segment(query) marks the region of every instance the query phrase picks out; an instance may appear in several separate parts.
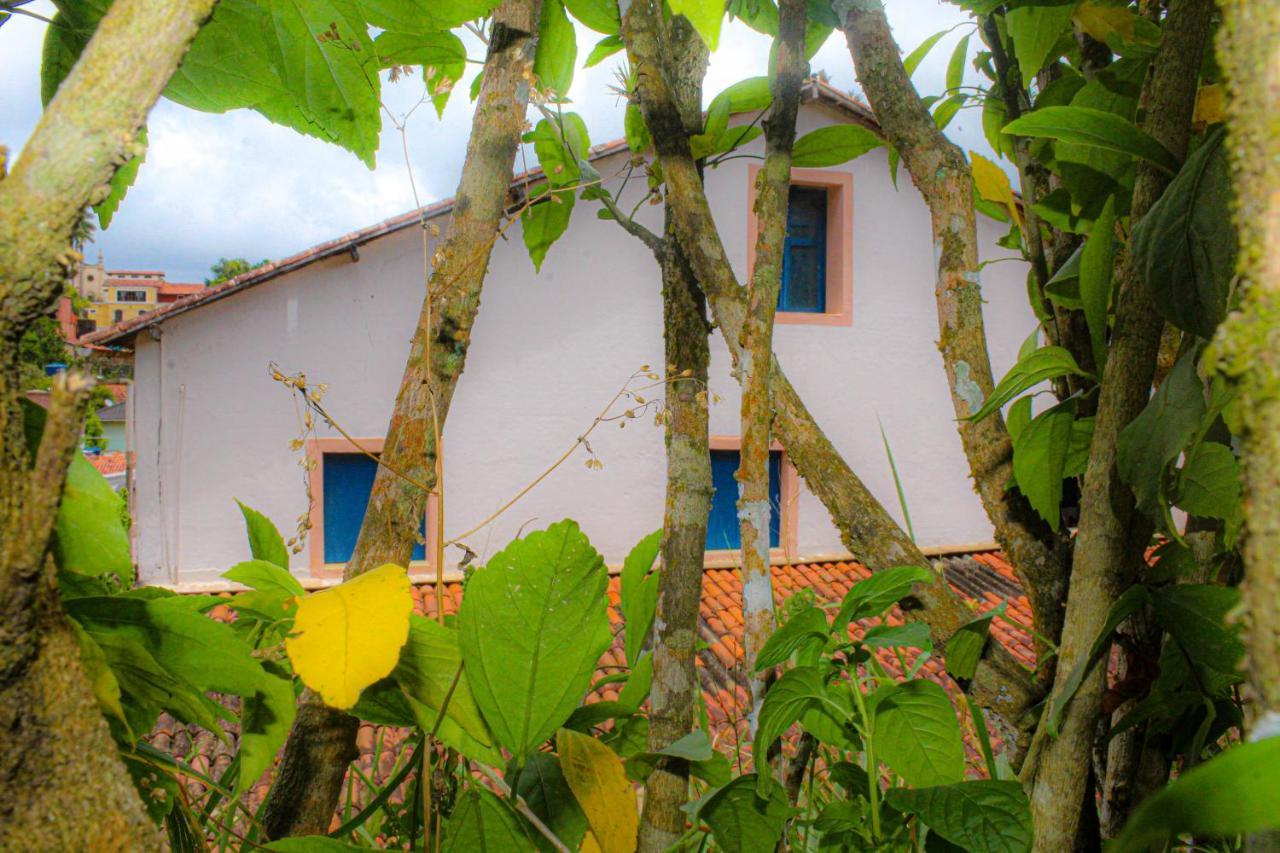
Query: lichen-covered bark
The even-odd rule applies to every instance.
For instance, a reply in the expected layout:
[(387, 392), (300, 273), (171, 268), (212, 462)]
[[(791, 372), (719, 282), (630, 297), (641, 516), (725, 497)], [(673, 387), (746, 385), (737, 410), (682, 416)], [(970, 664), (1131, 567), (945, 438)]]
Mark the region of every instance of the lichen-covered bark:
[(27, 452), (20, 401), (18, 343), (24, 331), (55, 304), (74, 261), (71, 238), (86, 206), (103, 198), (114, 171), (133, 154), (135, 136), (212, 6), (211, 0), (117, 0), (46, 110), (10, 173), (0, 167), (0, 732), (0, 848), (48, 850), (97, 849), (154, 849), (156, 833), (126, 772), (80, 664), (78, 643), (61, 607), (49, 545), (67, 467), (77, 449), (88, 388), (74, 377), (55, 391), (34, 468)]
[[(1116, 467), (1117, 436), (1147, 404), (1164, 322), (1149, 301), (1134, 265), (1126, 263), (1121, 270), (1113, 336), (1099, 394), (1098, 412), (1081, 503), (1081, 513), (1054, 689), (1056, 696), (1100, 632), (1107, 613), (1117, 597), (1132, 581), (1153, 527), (1135, 508), (1133, 494), (1120, 480)], [(1045, 729), (1038, 732), (1022, 777), (1030, 792), (1038, 851), (1065, 850), (1074, 843), (1080, 812), (1079, 808), (1105, 681), (1105, 669), (1099, 666), (1080, 686), (1064, 713), (1059, 738), (1049, 738)], [(1170, 3), (1162, 42), (1144, 93), (1147, 105), (1145, 130), (1181, 158), (1187, 150), (1198, 75), (1213, 11), (1212, 0), (1176, 0)], [(1145, 163), (1139, 165), (1132, 208), (1134, 222), (1143, 217), (1167, 186), (1168, 176)]]
[[(379, 466), (355, 548), (344, 574), (347, 579), (387, 563), (407, 565), (418, 539), (428, 497), (416, 484), (436, 485), (435, 429), (445, 422), (457, 381), (462, 373), (491, 252), (500, 226), (529, 100), (540, 0), (507, 0), (494, 13), (489, 50), (447, 238), (436, 257), (388, 429), (382, 457), (388, 465)], [(316, 695), (305, 693), (263, 819), (270, 838), (326, 832), (338, 798), (358, 726), (355, 718), (323, 706)]]
[(1018, 491), (1007, 488), (1012, 479), (1012, 443), (999, 412), (976, 422), (967, 419), (991, 393), (994, 386), (983, 321), (972, 177), (963, 152), (942, 134), (909, 80), (880, 1), (851, 3), (844, 19), (844, 30), (858, 78), (890, 143), (899, 151), (913, 181), (930, 208), (936, 265), (935, 293), (942, 354), (958, 428), (974, 483), (999, 540), (1023, 583), (1040, 633), (1051, 637), (1056, 635), (1065, 575), (1063, 545)]
[(792, 150), (801, 89), (809, 66), (804, 56), (806, 0), (781, 0), (775, 50), (776, 72), (771, 83), (773, 102), (764, 124), (766, 154), (763, 169), (758, 173), (755, 211), (759, 225), (755, 253), (755, 265), (747, 296), (747, 311), (741, 334), (741, 355), (735, 364), (741, 389), (739, 488), (738, 513), (740, 524), (744, 625), (744, 666), (748, 674), (752, 703), (749, 719), (752, 732), (767, 685), (766, 678), (755, 673), (755, 659), (775, 628), (769, 556), (770, 504), (769, 458), (772, 411), (770, 372), (774, 323), (781, 282), (783, 255), (786, 236)]
[[(670, 90), (669, 75), (664, 71), (660, 4), (655, 0), (637, 0), (629, 5), (623, 23), (624, 40), (637, 82), (642, 111), (653, 138), (667, 186), (667, 200), (682, 245), (711, 305), (713, 315), (735, 364), (741, 356), (741, 331), (747, 309), (745, 292), (735, 278), (721, 242)], [(809, 489), (824, 503), (847, 548), (875, 571), (906, 564), (929, 566), (929, 562), (855, 474), (815, 422), (774, 358), (770, 366), (776, 433)], [(1010, 744), (1022, 744), (1034, 721), (1030, 711), (1041, 695), (1027, 673), (999, 644), (989, 644), (969, 690), (992, 714), (994, 725)], [(940, 576), (933, 584), (919, 584), (906, 604), (909, 616), (929, 623), (935, 644), (941, 646), (972, 615)]]
[(1217, 368), (1237, 381), (1244, 429), (1244, 507), (1248, 533), (1244, 546), (1245, 576), (1242, 593), (1246, 630), (1249, 726), (1253, 738), (1280, 735), (1280, 574), (1275, 557), (1280, 551), (1280, 3), (1275, 0), (1224, 0), (1219, 55), (1228, 81), (1228, 137), (1235, 181), (1236, 219), (1240, 233), (1240, 272), (1244, 294), (1240, 311), (1230, 318), (1216, 343)]

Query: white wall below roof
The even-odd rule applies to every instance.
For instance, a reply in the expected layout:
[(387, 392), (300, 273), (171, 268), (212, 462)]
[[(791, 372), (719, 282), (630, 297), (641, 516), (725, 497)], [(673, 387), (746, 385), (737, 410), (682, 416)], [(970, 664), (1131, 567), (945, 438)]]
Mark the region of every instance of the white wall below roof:
[[(418, 233), (410, 228), (362, 247), (358, 264), (340, 255), (163, 323), (159, 341), (138, 335), (135, 389), (137, 484), (133, 495), (137, 554), (144, 581), (207, 582), (249, 554), (235, 497), (271, 516), (287, 537), (308, 508), (299, 454), (288, 447), (301, 430), (288, 392), (268, 375), (269, 362), (330, 386), (325, 406), (353, 436), (374, 438), (384, 433), (422, 296)], [(445, 436), (446, 536), (472, 527), (539, 474), (580, 435), (611, 396), (642, 364), (662, 364), (660, 281), (655, 263), (643, 246), (579, 201), (568, 235), (550, 250), (541, 274), (535, 275), (515, 225), (495, 248), (466, 368), (453, 403)], [(936, 345), (932, 247), (927, 209), (903, 172), (898, 192), (890, 182), (885, 154), (879, 150), (843, 167), (854, 173), (853, 326), (780, 325), (775, 336), (778, 356), (813, 414), (854, 468), (895, 517), (901, 516), (877, 421), (882, 422), (895, 456), (921, 546), (989, 541), (991, 528), (971, 488)], [(661, 525), (664, 500), (663, 431), (649, 419), (600, 427), (590, 438), (604, 469), (587, 470), (581, 451), (470, 543), (486, 559), (517, 532), (576, 517), (609, 563), (619, 563), (636, 540)], [(1034, 324), (1024, 290), (1025, 267), (1018, 261), (991, 265), (983, 271), (987, 329), (997, 377), (1013, 363), (1019, 345)], [(741, 276), (746, 268), (747, 160), (733, 160), (708, 174), (709, 196), (727, 249)], [(843, 553), (843, 546), (821, 503), (802, 488), (798, 511), (798, 556)], [(724, 343), (713, 343), (711, 432), (738, 434), (738, 395)], [(812, 105), (801, 112), (801, 131), (832, 122), (835, 115)], [(997, 258), (998, 223), (981, 221), (979, 236)], [(292, 558), (295, 574), (309, 574), (307, 551)], [(597, 164), (606, 177), (621, 168), (622, 157)], [(646, 206), (641, 214), (657, 229), (660, 209)]]

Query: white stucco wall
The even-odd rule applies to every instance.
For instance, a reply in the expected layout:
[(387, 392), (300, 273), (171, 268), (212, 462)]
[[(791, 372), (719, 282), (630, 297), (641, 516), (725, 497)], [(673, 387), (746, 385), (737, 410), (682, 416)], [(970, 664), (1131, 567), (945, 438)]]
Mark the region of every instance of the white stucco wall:
[[(353, 436), (376, 437), (384, 434), (422, 294), (418, 233), (411, 228), (362, 246), (358, 263), (343, 254), (164, 322), (158, 339), (145, 331), (137, 336), (133, 426), (138, 456), (133, 503), (136, 553), (144, 581), (207, 582), (248, 554), (236, 497), (270, 516), (287, 536), (307, 507), (299, 453), (288, 448), (301, 429), (289, 394), (267, 374), (270, 362), (330, 386), (325, 405)], [(639, 242), (595, 215), (596, 205), (580, 201), (567, 234), (535, 275), (515, 225), (495, 248), (468, 360), (445, 430), (446, 535), (452, 536), (484, 518), (561, 455), (640, 364), (662, 364), (660, 280), (654, 260)], [(900, 513), (876, 418), (890, 439), (918, 537), (924, 547), (988, 542), (991, 528), (971, 488), (936, 345), (932, 247), (927, 209), (903, 172), (898, 191), (890, 183), (885, 153), (879, 150), (841, 168), (853, 172), (853, 326), (780, 325), (774, 342), (778, 356), (809, 408), (853, 467), (896, 518)], [(493, 553), (520, 530), (576, 517), (609, 563), (619, 563), (637, 539), (661, 525), (664, 491), (662, 431), (649, 419), (621, 429), (605, 424), (590, 439), (604, 470), (588, 470), (581, 455), (565, 464), (498, 521), (469, 540), (483, 558)], [(987, 266), (982, 272), (988, 335), (997, 377), (1007, 369), (1035, 322), (1025, 298), (1025, 266), (1015, 261)], [(748, 160), (732, 160), (707, 175), (709, 195), (723, 239), (740, 276), (746, 272)], [(844, 552), (821, 503), (801, 488), (796, 559)], [(711, 431), (725, 436), (738, 433), (738, 395), (722, 340), (713, 343)], [(840, 119), (824, 107), (805, 107), (800, 132)], [(992, 258), (1010, 254), (994, 245), (1003, 227), (982, 220), (979, 233)], [(309, 552), (294, 556), (294, 572), (309, 575)], [(597, 164), (606, 177), (621, 168), (622, 157)], [(660, 208), (648, 207), (643, 213), (657, 229)]]

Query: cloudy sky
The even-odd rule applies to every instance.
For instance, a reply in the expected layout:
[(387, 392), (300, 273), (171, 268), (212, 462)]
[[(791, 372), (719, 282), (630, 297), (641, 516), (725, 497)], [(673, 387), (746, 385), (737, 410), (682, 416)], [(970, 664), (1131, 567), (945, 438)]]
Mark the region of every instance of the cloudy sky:
[[(467, 96), (472, 70), (456, 91), (441, 119), (428, 109), (417, 110), (407, 124), (409, 163), (405, 161), (399, 133), (385, 120), (376, 168), (371, 171), (346, 151), (273, 124), (247, 109), (223, 114), (198, 113), (162, 99), (149, 117), (150, 148), (137, 180), (108, 231), (97, 236), (109, 267), (163, 269), (173, 281), (201, 281), (219, 256), (275, 259), (413, 208), (408, 169), (412, 168), (423, 204), (452, 195), (462, 163), (472, 108)], [(0, 30), (0, 144), (18, 153), (40, 117), (39, 66), (45, 23), (15, 14)], [(618, 56), (578, 74), (570, 96), (587, 123), (594, 144), (622, 135), (622, 110), (609, 90)], [(739, 79), (765, 73), (769, 41), (739, 24), (727, 25), (707, 76), (707, 98)], [(908, 52), (931, 34), (965, 21), (965, 15), (941, 0), (893, 0), (887, 4), (898, 43)], [(837, 87), (856, 90), (851, 60), (838, 33), (814, 56), (812, 69), (825, 71)], [(955, 43), (972, 28), (965, 25), (942, 40), (915, 75), (916, 86), (925, 94), (942, 91), (946, 62)], [(985, 151), (978, 111), (962, 110), (947, 131), (964, 146)], [(417, 102), (421, 87), (413, 77), (410, 82), (383, 86), (383, 101), (398, 115)], [(589, 31), (579, 30), (579, 62), (597, 38)], [(25, 8), (52, 15), (51, 5), (35, 3)]]

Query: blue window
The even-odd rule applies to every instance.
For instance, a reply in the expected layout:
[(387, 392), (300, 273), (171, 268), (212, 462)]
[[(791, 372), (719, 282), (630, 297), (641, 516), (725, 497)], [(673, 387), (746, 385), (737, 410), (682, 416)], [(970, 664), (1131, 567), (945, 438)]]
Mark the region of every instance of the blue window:
[[(712, 475), (714, 492), (708, 522), (706, 546), (707, 550), (737, 549), (741, 547), (740, 529), (737, 508), (739, 485), (735, 477), (740, 457), (737, 450), (711, 450)], [(770, 547), (778, 547), (780, 540), (780, 519), (781, 499), (780, 488), (782, 451), (771, 451), (769, 461), (769, 496), (771, 507), (769, 538)]]
[(791, 186), (789, 196), (788, 218), (778, 310), (791, 312), (826, 313), (826, 257), (828, 192), (823, 187)]
[[(350, 559), (365, 515), (377, 467), (374, 461), (359, 453), (326, 453), (323, 457), (323, 521), (324, 559), (326, 563), (345, 563)], [(412, 560), (422, 560), (426, 557), (423, 544), (417, 544), (412, 555)], [(425, 538), (425, 517), (423, 533)]]

